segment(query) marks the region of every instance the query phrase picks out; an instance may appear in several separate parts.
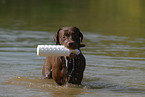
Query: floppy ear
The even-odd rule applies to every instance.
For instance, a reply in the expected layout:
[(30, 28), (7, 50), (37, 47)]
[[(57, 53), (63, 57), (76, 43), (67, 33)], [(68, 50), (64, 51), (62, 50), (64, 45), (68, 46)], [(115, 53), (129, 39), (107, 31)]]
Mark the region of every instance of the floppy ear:
[(76, 28), (78, 30), (81, 42), (83, 41), (83, 35), (77, 27), (73, 27)]
[(56, 45), (60, 45), (59, 38), (59, 31), (62, 29), (59, 29), (56, 33), (53, 38), (54, 38), (54, 40), (56, 43)]
[[(81, 42), (83, 41), (83, 35), (77, 27), (74, 27), (78, 30)], [(81, 43), (80, 42), (80, 47), (85, 47), (85, 44)]]
[(83, 40), (83, 35), (80, 31), (80, 33), (81, 43)]

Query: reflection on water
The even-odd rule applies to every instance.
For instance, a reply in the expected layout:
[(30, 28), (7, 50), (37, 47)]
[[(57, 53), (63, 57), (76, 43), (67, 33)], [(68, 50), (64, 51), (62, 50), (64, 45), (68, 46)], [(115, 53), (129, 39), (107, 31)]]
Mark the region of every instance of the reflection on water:
[[(0, 69), (0, 96), (26, 96), (30, 97), (45, 96), (65, 96), (82, 96), (91, 97), (95, 96), (102, 97), (126, 97), (124, 96), (133, 97), (144, 97), (145, 89), (145, 84), (144, 80), (145, 72), (145, 28), (144, 30), (145, 25), (144, 0), (85, 0), (78, 2), (78, 0), (69, 1), (67, 0), (60, 1), (58, 0), (34, 0), (21, 0), (21, 2), (18, 0), (1, 0), (0, 3)], [(66, 86), (57, 86), (53, 80), (47, 80), (41, 78), (41, 73), (42, 65), (44, 61), (45, 57), (40, 57), (36, 56), (36, 49), (37, 45), (42, 44), (54, 44), (53, 40), (53, 36), (58, 29), (63, 26), (78, 26), (84, 35), (84, 42), (86, 45), (86, 47), (82, 49), (87, 61), (86, 69), (84, 74), (84, 78), (81, 86), (68, 85)]]

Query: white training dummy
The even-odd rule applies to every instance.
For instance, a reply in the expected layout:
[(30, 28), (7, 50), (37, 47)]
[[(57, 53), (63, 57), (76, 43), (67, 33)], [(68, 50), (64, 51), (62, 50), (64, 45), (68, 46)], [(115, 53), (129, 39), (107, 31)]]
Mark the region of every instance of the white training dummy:
[(63, 45), (38, 45), (37, 48), (37, 56), (68, 56), (72, 53), (78, 54), (81, 52), (77, 49), (72, 50), (67, 48)]

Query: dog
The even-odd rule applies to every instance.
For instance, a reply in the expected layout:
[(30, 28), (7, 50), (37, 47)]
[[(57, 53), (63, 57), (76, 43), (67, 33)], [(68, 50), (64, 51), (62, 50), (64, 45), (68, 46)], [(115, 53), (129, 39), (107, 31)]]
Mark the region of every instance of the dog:
[(83, 74), (85, 69), (86, 63), (86, 62), (85, 58), (80, 49), (81, 47), (85, 47), (85, 44), (82, 43), (83, 39), (83, 35), (77, 27), (64, 27), (60, 29), (59, 29), (54, 36), (54, 40), (57, 46), (58, 45), (63, 45), (68, 48), (71, 49), (78, 49), (80, 52), (81, 53), (77, 55), (77, 54), (72, 53), (68, 56), (47, 56), (43, 65), (42, 74), (45, 78), (49, 78), (49, 79), (53, 78), (58, 85), (63, 85), (68, 83), (80, 85), (83, 78)]

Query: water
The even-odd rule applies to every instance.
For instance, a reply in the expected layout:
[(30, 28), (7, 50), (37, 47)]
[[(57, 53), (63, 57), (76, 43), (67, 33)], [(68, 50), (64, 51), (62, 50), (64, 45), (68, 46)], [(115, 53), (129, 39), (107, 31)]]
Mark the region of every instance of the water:
[[(44, 31), (35, 31), (13, 30), (1, 29), (0, 33), (1, 33), (0, 64), (0, 69), (1, 77), (0, 75), (1, 88), (0, 92), (2, 96), (46, 96), (48, 95), (53, 96), (63, 96), (64, 94), (67, 96), (108, 96), (126, 95), (134, 97), (138, 95), (144, 95), (145, 90), (144, 86), (145, 86), (144, 78), (145, 72), (144, 74), (145, 68), (144, 64), (145, 62), (144, 52), (145, 46), (144, 48), (145, 39), (141, 38), (129, 39), (129, 37), (107, 36), (96, 33), (95, 34), (90, 32), (84, 32), (84, 40), (87, 45), (87, 47), (82, 50), (86, 58), (87, 62), (87, 66), (84, 74), (84, 78), (82, 84), (83, 85), (79, 87), (75, 86), (57, 86), (53, 80), (48, 80), (42, 79), (41, 72), (42, 67), (45, 57), (40, 57), (36, 56), (36, 46), (39, 44), (52, 44), (54, 43), (52, 38), (55, 33), (52, 33)], [(137, 44), (141, 46), (131, 46)], [(13, 34), (7, 34), (11, 32)], [(130, 44), (126, 45), (126, 42)]]
[[(29, 1), (24, 1), (20, 2), (16, 1), (1, 0), (0, 3), (0, 13), (2, 13), (0, 16), (0, 84), (0, 96), (17, 97), (39, 97), (37, 96), (46, 97), (56, 96), (65, 97), (77, 96), (94, 97), (145, 97), (145, 38), (144, 21), (143, 0), (129, 1), (131, 0), (120, 0), (116, 1), (112, 0), (108, 2), (105, 0), (97, 1), (89, 0), (85, 0), (85, 2), (80, 3), (76, 3), (77, 1), (72, 1), (68, 2), (64, 0), (63, 2), (55, 1), (46, 1), (42, 2), (38, 0), (37, 2)], [(36, 56), (36, 49), (37, 45), (42, 44), (54, 44), (53, 37), (56, 31), (62, 26), (69, 26), (71, 25), (78, 26), (83, 33), (84, 37), (85, 48), (82, 48), (82, 51), (85, 56), (87, 61), (87, 65), (84, 74), (84, 78), (80, 86), (73, 85), (61, 86), (57, 86), (53, 80), (42, 79), (41, 72), (45, 57), (40, 57)], [(73, 16), (75, 12), (77, 16)], [(72, 16), (71, 19), (67, 16)], [(38, 4), (41, 7), (37, 7)], [(58, 6), (64, 6), (61, 8)], [(63, 15), (65, 17), (59, 17)], [(83, 18), (77, 18), (81, 16)], [(78, 4), (74, 6), (73, 4)], [(125, 5), (129, 3), (129, 5)]]

